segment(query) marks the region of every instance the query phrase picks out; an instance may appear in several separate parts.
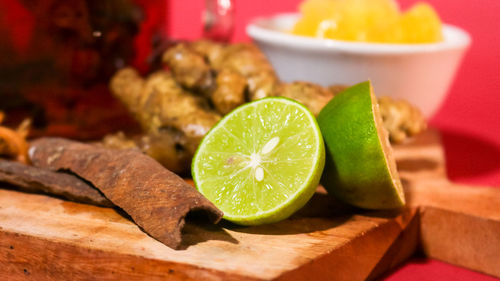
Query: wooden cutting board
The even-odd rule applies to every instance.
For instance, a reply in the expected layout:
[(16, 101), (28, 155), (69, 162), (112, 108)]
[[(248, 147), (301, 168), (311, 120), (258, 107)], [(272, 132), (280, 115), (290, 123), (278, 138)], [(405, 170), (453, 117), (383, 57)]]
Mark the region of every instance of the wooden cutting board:
[(409, 144), (395, 147), (395, 151), (407, 195), (408, 207), (400, 212), (365, 211), (348, 207), (332, 200), (321, 187), (308, 204), (294, 216), (280, 223), (253, 227), (241, 227), (224, 222), (216, 226), (190, 222), (184, 229), (182, 250), (172, 250), (144, 233), (118, 210), (74, 203), (46, 196), (0, 189), (0, 280), (359, 280), (372, 279), (402, 262), (418, 249), (431, 257), (500, 277), (500, 190), (489, 188), (475, 188), (456, 185), (446, 180), (443, 150), (436, 132), (430, 131)]

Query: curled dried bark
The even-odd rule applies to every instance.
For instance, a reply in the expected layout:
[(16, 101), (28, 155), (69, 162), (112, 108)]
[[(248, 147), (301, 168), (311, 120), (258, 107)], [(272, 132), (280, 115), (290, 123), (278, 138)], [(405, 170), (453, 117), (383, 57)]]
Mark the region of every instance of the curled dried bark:
[(175, 249), (179, 247), (181, 242), (181, 230), (185, 223), (185, 216), (192, 211), (203, 211), (211, 222), (217, 223), (222, 217), (223, 213), (195, 189), (187, 184), (184, 180), (161, 166), (158, 162), (136, 150), (120, 150), (108, 149), (58, 138), (42, 138), (33, 142), (30, 151), (30, 158), (35, 166), (57, 170), (69, 170), (90, 182), (98, 189), (112, 202), (121, 208), (146, 232), (151, 236), (168, 246)]
[(100, 206), (110, 207), (115, 206), (93, 187), (79, 178), (73, 175), (51, 171), (46, 169), (35, 167), (12, 161), (4, 160), (0, 160), (0, 182), (5, 182), (20, 188), (23, 191), (38, 193), (44, 193), (61, 197), (72, 201)]

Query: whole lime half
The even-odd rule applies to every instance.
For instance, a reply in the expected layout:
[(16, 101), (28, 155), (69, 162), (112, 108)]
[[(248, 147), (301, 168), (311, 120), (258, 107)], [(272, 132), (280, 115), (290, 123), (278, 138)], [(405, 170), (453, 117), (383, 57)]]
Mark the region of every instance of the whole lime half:
[(325, 141), (326, 149), (326, 163), (321, 182), (329, 193), (341, 200), (358, 207), (370, 209), (391, 209), (400, 207), (405, 204), (404, 194), (386, 131), (383, 127), (377, 103), (370, 82), (364, 82), (349, 88), (336, 96), (323, 108), (318, 117), (318, 122)]

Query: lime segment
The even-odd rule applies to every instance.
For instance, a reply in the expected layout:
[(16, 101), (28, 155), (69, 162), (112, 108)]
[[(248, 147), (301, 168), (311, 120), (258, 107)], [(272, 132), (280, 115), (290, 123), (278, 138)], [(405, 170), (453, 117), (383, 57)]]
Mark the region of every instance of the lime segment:
[(318, 122), (325, 140), (326, 148), (326, 163), (323, 175), (322, 182), (327, 191), (339, 199), (358, 207), (370, 209), (391, 209), (403, 206), (405, 202), (402, 186), (396, 167), (395, 160), (393, 156), (387, 133), (383, 127), (382, 120), (378, 111), (378, 105), (371, 86), (370, 82), (364, 82), (347, 89), (331, 100), (322, 110), (318, 116)]
[(324, 165), (324, 145), (320, 130), (312, 113), (302, 105), (294, 101), (284, 98), (273, 97), (262, 99), (243, 105), (227, 115), (207, 134), (201, 143), (193, 159), (192, 176), (198, 190), (224, 212), (224, 218), (239, 224), (251, 225), (275, 222), (286, 218), (305, 204), (313, 194), (319, 182)]

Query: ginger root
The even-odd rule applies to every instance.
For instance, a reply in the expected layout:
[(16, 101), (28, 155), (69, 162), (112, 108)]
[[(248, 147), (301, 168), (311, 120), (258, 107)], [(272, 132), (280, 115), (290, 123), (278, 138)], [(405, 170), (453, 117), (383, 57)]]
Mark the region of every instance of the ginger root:
[(273, 68), (265, 56), (255, 45), (251, 44), (240, 43), (238, 44), (228, 45), (225, 49), (225, 53), (223, 61), (221, 63), (221, 68), (229, 68), (239, 73), (247, 79), (248, 91), (248, 96), (251, 101), (255, 100), (273, 95), (274, 88), (279, 81)]
[(216, 82), (217, 86), (215, 90), (212, 94), (211, 99), (214, 105), (218, 112), (222, 114), (227, 114), (235, 108), (245, 103), (245, 92), (247, 81), (242, 75), (235, 71), (227, 68), (224, 68), (218, 73)]
[(181, 43), (167, 50), (163, 57), (163, 61), (172, 72), (175, 80), (185, 88), (195, 93), (200, 93), (209, 99), (219, 113), (226, 114), (249, 99), (254, 100), (273, 95), (274, 88), (279, 82), (274, 70), (266, 58), (258, 48), (251, 44), (242, 43), (229, 45), (202, 40), (189, 43)]
[(145, 136), (139, 143), (139, 147), (142, 151), (156, 159), (173, 171), (180, 172), (188, 169), (190, 161), (203, 137), (221, 117), (218, 113), (209, 108), (208, 104), (204, 98), (184, 90), (174, 79), (171, 73), (161, 70), (152, 74), (144, 80), (134, 68), (124, 68), (116, 73), (111, 81), (111, 89), (114, 95), (123, 102), (141, 126)]
[(209, 129), (220, 119), (220, 115), (209, 108), (206, 102), (203, 98), (186, 91), (179, 86), (170, 73), (163, 71), (159, 71), (152, 74), (145, 80), (139, 75), (137, 71), (131, 68), (126, 68), (117, 72), (111, 81), (111, 88), (114, 95), (123, 102), (141, 126), (145, 132), (157, 132), (163, 127), (172, 127), (183, 132), (190, 140), (200, 140)]
[(213, 78), (210, 67), (202, 55), (193, 50), (183, 43), (180, 43), (171, 48), (167, 49), (163, 55), (163, 62), (169, 66), (176, 81), (187, 89), (198, 90), (203, 93), (208, 93), (213, 85)]
[(378, 98), (379, 107), (385, 127), (389, 133), (390, 141), (394, 143), (401, 143), (407, 139), (424, 131), (427, 127), (425, 119), (419, 109), (413, 106), (409, 102), (402, 100), (395, 100), (387, 96)]
[(171, 129), (163, 129), (158, 132), (145, 134), (131, 138), (128, 137), (122, 132), (105, 136), (101, 143), (104, 147), (116, 149), (137, 149), (141, 151), (145, 154), (153, 158), (165, 167), (174, 173), (181, 174), (189, 170), (192, 156), (188, 151), (184, 149), (187, 141), (183, 134), (170, 128)]
[(334, 95), (336, 95), (348, 88), (349, 86), (341, 84), (340, 84), (329, 85), (328, 90)]
[(274, 95), (279, 96), (290, 98), (300, 102), (310, 109), (313, 114), (317, 116), (321, 110), (334, 96), (334, 94), (319, 85), (311, 83), (297, 81), (299, 82), (287, 83), (283, 83), (277, 86)]

